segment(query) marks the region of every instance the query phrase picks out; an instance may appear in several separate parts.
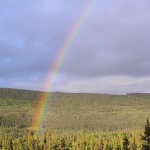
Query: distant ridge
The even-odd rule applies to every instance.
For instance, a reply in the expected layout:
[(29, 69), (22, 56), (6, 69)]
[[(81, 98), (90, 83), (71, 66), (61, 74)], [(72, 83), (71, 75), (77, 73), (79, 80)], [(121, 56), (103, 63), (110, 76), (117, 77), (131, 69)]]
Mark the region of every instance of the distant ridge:
[(150, 99), (150, 93), (129, 93), (125, 95), (127, 95), (132, 96), (137, 98), (146, 99)]
[(0, 88), (0, 97), (4, 99), (8, 99), (8, 98), (12, 99), (16, 99), (29, 100), (34, 100), (39, 98), (41, 92), (42, 94), (42, 91), (37, 91), (29, 90), (19, 89), (5, 88)]
[[(40, 94), (44, 93), (44, 91), (29, 90), (25, 89), (9, 88), (0, 88), (0, 95), (1, 99), (3, 97), (7, 97), (7, 98), (9, 97), (13, 99), (18, 99), (33, 100), (39, 98)], [(143, 99), (150, 99), (150, 93), (128, 93), (123, 96), (130, 96)], [(50, 92), (53, 93), (61, 93), (70, 94), (68, 95), (73, 94), (100, 94), (101, 96), (101, 93), (83, 93), (85, 92), (79, 93), (73, 93), (63, 92), (59, 92), (55, 91), (57, 92)], [(107, 95), (120, 95), (118, 94), (104, 94)]]

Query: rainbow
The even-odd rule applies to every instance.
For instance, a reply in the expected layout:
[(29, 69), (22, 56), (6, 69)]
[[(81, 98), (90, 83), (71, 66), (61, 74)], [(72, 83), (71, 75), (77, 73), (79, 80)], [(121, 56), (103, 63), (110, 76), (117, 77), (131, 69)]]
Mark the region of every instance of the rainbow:
[[(67, 37), (64, 43), (60, 49), (60, 51), (51, 71), (49, 72), (52, 72), (48, 81), (48, 87), (46, 87), (44, 91), (52, 91), (52, 89), (54, 82), (55, 82), (59, 71), (62, 66), (63, 63), (73, 44), (76, 39), (78, 34), (81, 30), (91, 12), (94, 8), (99, 0), (90, 0), (89, 2), (83, 10), (84, 10), (80, 16), (76, 23), (73, 27), (71, 31)], [(47, 107), (49, 103), (51, 94), (49, 93), (51, 92), (43, 92), (40, 97), (39, 101), (36, 107), (36, 112), (34, 116), (32, 121), (31, 126), (33, 130), (36, 130), (39, 135), (41, 134), (43, 121), (46, 113)]]

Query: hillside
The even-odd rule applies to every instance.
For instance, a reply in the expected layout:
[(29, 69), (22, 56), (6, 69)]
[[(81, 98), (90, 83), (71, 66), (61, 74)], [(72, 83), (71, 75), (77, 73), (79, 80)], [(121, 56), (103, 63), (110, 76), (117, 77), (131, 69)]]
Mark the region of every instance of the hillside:
[(131, 93), (127, 94), (127, 95), (139, 98), (144, 99), (150, 100), (150, 93)]
[[(46, 116), (46, 118), (43, 122), (43, 127), (50, 127), (55, 132), (73, 131), (71, 130), (77, 131), (83, 128), (89, 131), (95, 132), (101, 130), (106, 131), (125, 130), (142, 129), (146, 119), (150, 116), (150, 98), (148, 94), (139, 93), (123, 95), (100, 94), (80, 93), (68, 93), (54, 92), (50, 93), (51, 97)], [(8, 89), (0, 88), (0, 130), (4, 132), (2, 129), (10, 127), (12, 128), (16, 127), (20, 129), (26, 129), (30, 127), (30, 123), (34, 114), (36, 110), (36, 105), (39, 99), (42, 92), (38, 91), (23, 90), (17, 89)]]

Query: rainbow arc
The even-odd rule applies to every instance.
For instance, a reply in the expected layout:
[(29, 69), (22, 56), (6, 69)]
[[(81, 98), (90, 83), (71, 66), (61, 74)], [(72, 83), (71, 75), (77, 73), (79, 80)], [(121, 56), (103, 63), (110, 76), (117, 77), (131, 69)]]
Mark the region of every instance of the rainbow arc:
[[(85, 8), (84, 8), (82, 13), (74, 25), (72, 29), (68, 35), (64, 43), (60, 49), (59, 53), (57, 57), (53, 66), (53, 67), (50, 72), (52, 72), (51, 76), (49, 78), (48, 83), (48, 87), (46, 87), (44, 91), (52, 91), (53, 85), (57, 78), (58, 73), (63, 64), (63, 63), (69, 52), (78, 35), (85, 23), (89, 15), (90, 15), (92, 11), (99, 1), (100, 0), (90, 0), (87, 4)], [(48, 106), (50, 102), (50, 98), (51, 94), (48, 92), (43, 92), (40, 97), (39, 101), (36, 107), (36, 112), (33, 118), (31, 125), (32, 129), (36, 130), (39, 135), (41, 134), (44, 119), (46, 115), (47, 106)]]

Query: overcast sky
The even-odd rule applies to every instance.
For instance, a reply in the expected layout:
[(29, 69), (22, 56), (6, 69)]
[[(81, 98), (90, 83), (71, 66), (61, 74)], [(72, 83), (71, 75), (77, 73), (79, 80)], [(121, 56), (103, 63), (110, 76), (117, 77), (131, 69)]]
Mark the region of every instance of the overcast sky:
[[(124, 94), (134, 92), (150, 92), (150, 0), (126, 0), (122, 1), (118, 0), (99, 0), (99, 1), (90, 13), (89, 15), (77, 36), (64, 61), (57, 75), (56, 81), (54, 83), (52, 91), (71, 92), (109, 93), (110, 94)], [(90, 1), (90, 0), (14, 0), (0, 0), (0, 88), (14, 88), (34, 90), (44, 90), (51, 74), (51, 70), (58, 55), (61, 47), (65, 41), (68, 35)]]

